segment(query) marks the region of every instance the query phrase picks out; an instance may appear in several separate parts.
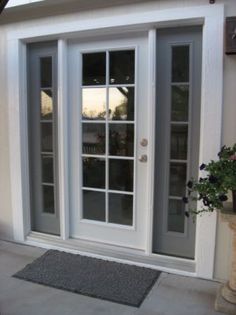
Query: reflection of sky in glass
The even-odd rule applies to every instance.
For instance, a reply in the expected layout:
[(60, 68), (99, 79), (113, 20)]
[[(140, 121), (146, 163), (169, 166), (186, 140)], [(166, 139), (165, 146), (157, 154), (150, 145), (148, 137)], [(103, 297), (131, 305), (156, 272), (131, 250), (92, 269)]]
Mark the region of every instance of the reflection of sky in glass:
[[(84, 88), (83, 91), (83, 118), (88, 119), (106, 119), (106, 88)], [(125, 87), (120, 88), (109, 88), (109, 104), (110, 118), (115, 119), (122, 120), (127, 119), (127, 107), (128, 99), (125, 93), (128, 93), (128, 89)]]
[(41, 115), (43, 119), (48, 119), (52, 118), (53, 107), (52, 96), (52, 92), (49, 90), (45, 90), (47, 91), (41, 91)]
[[(133, 120), (133, 109), (134, 105), (133, 94), (133, 88), (121, 87), (116, 87), (112, 88), (109, 88), (109, 118), (113, 120), (127, 120), (128, 110), (130, 111), (129, 120)], [(82, 108), (83, 119), (102, 120), (106, 118), (106, 88), (84, 88), (82, 92), (83, 105)]]
[(82, 92), (82, 100), (83, 98), (82, 105), (82, 110), (83, 118), (88, 119), (103, 119), (105, 118), (106, 110), (106, 89), (104, 88), (94, 88), (88, 89), (84, 88)]

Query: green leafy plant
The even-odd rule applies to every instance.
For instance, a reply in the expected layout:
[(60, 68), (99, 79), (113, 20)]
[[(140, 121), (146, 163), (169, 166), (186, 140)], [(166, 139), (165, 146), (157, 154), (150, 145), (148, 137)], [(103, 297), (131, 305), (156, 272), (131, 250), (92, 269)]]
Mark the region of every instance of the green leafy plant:
[[(230, 191), (236, 191), (236, 143), (231, 147), (223, 146), (218, 154), (218, 160), (213, 160), (206, 164), (203, 163), (200, 167), (200, 170), (205, 174), (197, 180), (193, 179), (188, 181), (187, 186), (188, 195), (183, 197), (183, 202), (189, 204), (188, 211), (185, 212), (185, 214), (188, 218), (190, 214), (196, 215), (205, 212), (212, 212), (216, 209), (223, 209), (223, 202), (228, 201), (227, 193)], [(200, 209), (196, 209), (197, 201), (201, 201), (202, 205)]]

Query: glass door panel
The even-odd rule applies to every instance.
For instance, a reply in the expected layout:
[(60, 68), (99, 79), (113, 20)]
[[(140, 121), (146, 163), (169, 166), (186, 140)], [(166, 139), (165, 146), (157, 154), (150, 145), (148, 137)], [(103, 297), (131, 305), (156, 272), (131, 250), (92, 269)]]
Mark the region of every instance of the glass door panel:
[(172, 232), (185, 233), (185, 221), (186, 219), (184, 214), (185, 208), (181, 203), (182, 201), (182, 197), (186, 191), (186, 183), (188, 167), (188, 143), (189, 135), (188, 131), (189, 117), (188, 113), (190, 112), (189, 91), (190, 82), (189, 81), (190, 77), (189, 73), (190, 69), (190, 45), (180, 45), (176, 44), (171, 47), (171, 93), (174, 93), (171, 95), (170, 114), (171, 118), (170, 125), (170, 140), (169, 175), (169, 190), (168, 217), (167, 232)]
[(124, 87), (118, 86), (120, 87), (113, 88), (109, 88), (109, 116), (110, 120), (123, 120), (134, 121), (134, 109), (135, 105), (134, 98), (134, 87)]
[[(137, 182), (137, 176), (142, 176), (145, 181), (146, 172), (144, 166), (137, 162), (136, 156), (142, 148), (137, 147), (137, 138), (142, 133), (143, 138), (147, 132), (147, 111), (141, 104), (147, 104), (147, 46), (147, 36), (140, 37), (83, 43), (73, 41), (69, 44), (70, 56), (69, 72), (71, 76), (71, 102), (73, 103), (71, 117), (74, 122), (71, 129), (71, 137), (72, 163), (78, 167), (78, 171), (72, 174), (72, 200), (71, 236), (80, 238), (93, 239), (107, 243), (143, 248), (145, 240), (145, 228), (143, 224), (145, 216), (144, 210), (146, 199), (146, 192), (142, 195), (138, 193), (141, 189), (141, 181)], [(137, 90), (137, 86), (142, 86), (141, 90)], [(73, 76), (75, 69), (78, 76)], [(142, 125), (143, 131), (137, 128)], [(136, 75), (140, 71), (142, 76)], [(81, 179), (81, 173), (79, 166), (83, 174)], [(80, 99), (79, 109), (78, 104)]]
[[(103, 52), (93, 53), (85, 53), (81, 56), (83, 61), (82, 68), (82, 80), (83, 84), (82, 89), (82, 127), (83, 141), (82, 145), (83, 173), (83, 196), (86, 196), (86, 205), (89, 203), (88, 196), (91, 196), (91, 204), (97, 197), (100, 205), (104, 204), (103, 216), (100, 212), (101, 207), (96, 207), (100, 215), (96, 215), (95, 210), (88, 217), (88, 210), (83, 213), (83, 219), (103, 221), (107, 224), (111, 223), (133, 225), (133, 220), (126, 220), (119, 214), (115, 220), (114, 213), (118, 213), (123, 208), (119, 201), (120, 199), (125, 198), (126, 192), (130, 193), (128, 201), (133, 198), (134, 138), (135, 125), (134, 100), (135, 87), (134, 76), (135, 50), (111, 51), (107, 50)], [(90, 62), (95, 63), (94, 68), (90, 70)], [(89, 188), (93, 188), (93, 194), (88, 194)], [(109, 214), (115, 206), (116, 210), (112, 215)], [(111, 123), (115, 120), (120, 123)], [(125, 157), (130, 157), (127, 161)], [(109, 194), (113, 190), (113, 195)], [(105, 195), (105, 204), (103, 201)], [(122, 196), (119, 191), (123, 192)], [(128, 82), (129, 86), (125, 86)], [(83, 86), (87, 83), (87, 87)], [(109, 218), (113, 218), (110, 222)], [(96, 86), (94, 89), (94, 82)]]
[(84, 120), (104, 120), (106, 117), (106, 89), (104, 88), (83, 88), (82, 93), (82, 115)]

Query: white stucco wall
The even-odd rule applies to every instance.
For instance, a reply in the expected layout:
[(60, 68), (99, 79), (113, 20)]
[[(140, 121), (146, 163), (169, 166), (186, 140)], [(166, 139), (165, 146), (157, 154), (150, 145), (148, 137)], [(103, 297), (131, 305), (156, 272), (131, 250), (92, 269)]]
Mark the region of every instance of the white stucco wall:
[(8, 131), (8, 116), (6, 94), (6, 65), (5, 32), (3, 27), (1, 27), (0, 34), (0, 238), (6, 239), (10, 239), (13, 237), (12, 224), (11, 199), (10, 201), (10, 185), (9, 162), (9, 154)]
[[(231, 145), (236, 142), (236, 55), (229, 56), (225, 55), (224, 60), (224, 87), (223, 110), (223, 121), (222, 140), (222, 144)], [(230, 257), (232, 242), (232, 236), (230, 231), (226, 223), (223, 223), (218, 220), (217, 239), (216, 246), (216, 250), (215, 277), (219, 279), (226, 279), (229, 273)], [(219, 2), (226, 2), (225, 11), (225, 16), (236, 16), (236, 0), (227, 0)]]
[[(6, 94), (6, 71), (5, 30), (8, 26), (0, 26), (0, 117), (0, 238), (9, 239), (13, 239), (11, 206), (10, 193), (9, 156), (7, 103)], [(236, 126), (235, 122), (236, 116), (236, 56), (224, 56), (224, 89), (223, 112), (222, 144), (230, 145), (236, 142)], [(81, 17), (86, 16), (92, 17), (98, 14), (101, 16), (106, 15), (114, 15), (117, 11), (122, 12), (129, 10), (136, 12), (144, 11), (153, 7), (161, 9), (179, 7), (191, 6), (208, 4), (208, 0), (159, 0), (154, 1), (126, 0), (126, 3), (136, 2), (136, 4), (130, 4), (129, 9), (122, 5), (112, 8), (86, 12), (83, 5), (84, 0), (76, 1), (70, 0), (70, 8), (67, 4), (57, 8), (57, 13), (75, 10), (79, 10), (79, 6), (78, 2), (83, 6), (83, 12), (81, 12)], [(229, 269), (231, 242), (232, 240), (230, 231), (225, 223), (218, 222), (216, 249), (215, 272), (215, 278), (223, 280), (227, 278)], [(236, 0), (217, 0), (216, 3), (225, 3), (225, 10), (226, 16), (236, 16)], [(26, 19), (30, 19), (31, 13), (27, 11), (22, 18), (23, 24)], [(104, 1), (100, 1), (103, 7), (107, 2), (110, 6), (112, 1)], [(3, 16), (2, 23), (7, 21), (7, 10), (5, 16)], [(18, 2), (26, 2), (30, 3), (35, 1), (28, 1), (18, 0)], [(17, 13), (17, 20), (20, 21), (19, 13)], [(121, 0), (117, 0), (117, 3), (125, 3)], [(53, 12), (48, 11), (47, 14), (53, 14)], [(14, 3), (16, 4), (17, 0), (11, 2)], [(40, 10), (36, 13), (40, 15)], [(13, 27), (19, 27), (19, 25)]]

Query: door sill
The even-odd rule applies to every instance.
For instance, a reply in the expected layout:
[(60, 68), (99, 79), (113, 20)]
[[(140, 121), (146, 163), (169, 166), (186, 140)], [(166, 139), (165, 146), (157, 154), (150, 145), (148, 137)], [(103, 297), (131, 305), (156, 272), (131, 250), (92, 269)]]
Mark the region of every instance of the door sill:
[(35, 232), (31, 232), (23, 243), (29, 245), (39, 247), (46, 249), (53, 249), (97, 258), (112, 261), (146, 267), (170, 273), (192, 277), (196, 277), (196, 265), (195, 261), (174, 257), (164, 256), (156, 254), (148, 254), (144, 251), (140, 250), (97, 243), (71, 238), (63, 241), (60, 237)]

